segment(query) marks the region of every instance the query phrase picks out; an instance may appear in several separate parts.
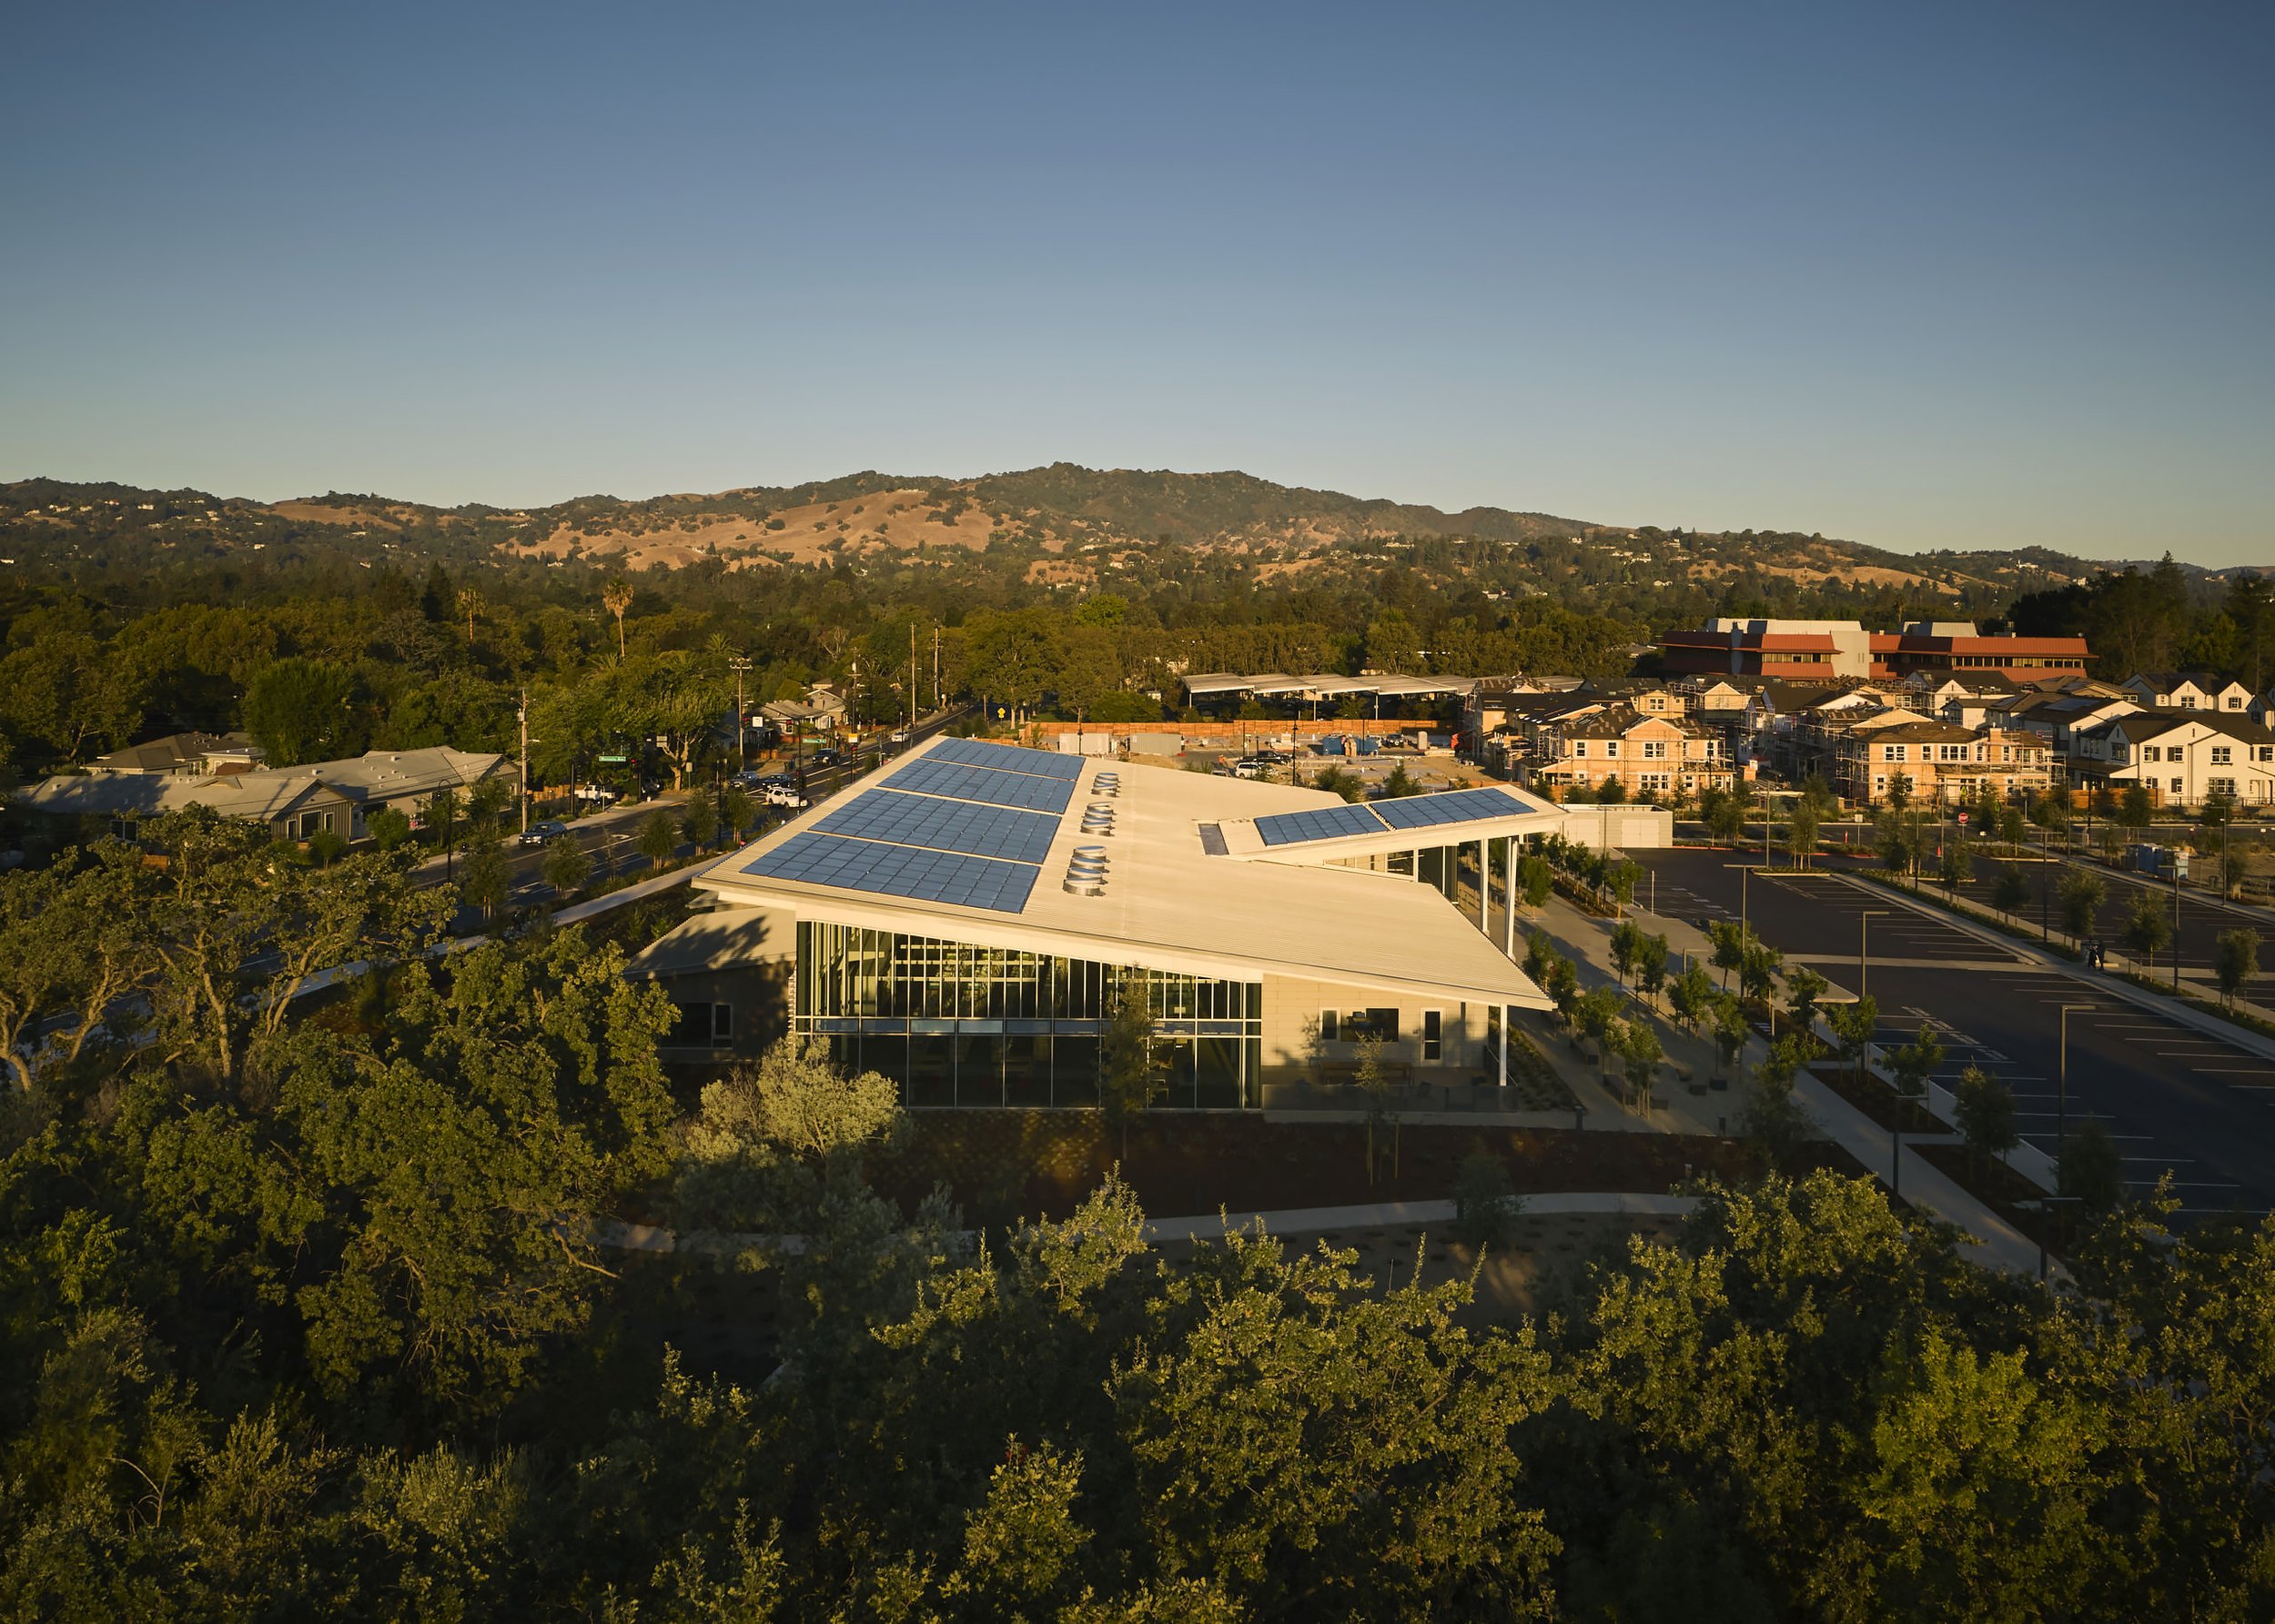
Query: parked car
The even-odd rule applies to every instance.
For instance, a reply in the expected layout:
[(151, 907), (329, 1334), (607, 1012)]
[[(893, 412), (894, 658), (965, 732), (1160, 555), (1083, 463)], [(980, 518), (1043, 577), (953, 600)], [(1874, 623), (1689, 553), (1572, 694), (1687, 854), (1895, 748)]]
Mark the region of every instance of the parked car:
[(1230, 764), (1229, 772), (1237, 778), (1251, 781), (1260, 776), (1264, 770), (1264, 763), (1257, 758), (1249, 757), (1238, 760)]
[(536, 822), (520, 834), (518, 843), (525, 847), (541, 845), (556, 837), (568, 834), (567, 825), (562, 821), (548, 819)]

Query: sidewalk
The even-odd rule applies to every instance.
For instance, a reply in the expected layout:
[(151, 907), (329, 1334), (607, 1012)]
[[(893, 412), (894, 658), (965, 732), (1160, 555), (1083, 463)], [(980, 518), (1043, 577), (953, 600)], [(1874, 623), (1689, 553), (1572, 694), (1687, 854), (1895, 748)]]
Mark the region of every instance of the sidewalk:
[[(1329, 1232), (1399, 1225), (1451, 1223), (1456, 1206), (1451, 1199), (1337, 1206), (1164, 1219), (1147, 1223), (1146, 1236), (1154, 1242), (1218, 1237), (1228, 1229), (1246, 1229), (1259, 1223), (1272, 1235)], [(1524, 1215), (1620, 1214), (1682, 1216), (1697, 1207), (1698, 1197), (1625, 1192), (1564, 1192), (1522, 1195)]]

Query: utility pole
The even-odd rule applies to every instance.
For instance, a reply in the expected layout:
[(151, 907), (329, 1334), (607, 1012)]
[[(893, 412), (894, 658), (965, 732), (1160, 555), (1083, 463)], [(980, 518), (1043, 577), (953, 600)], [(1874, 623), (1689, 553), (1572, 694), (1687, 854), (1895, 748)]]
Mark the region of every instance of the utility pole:
[(940, 665), (940, 627), (935, 626), (933, 671), (935, 681), (934, 711), (936, 715), (942, 705)]
[(907, 679), (907, 700), (908, 729), (912, 741), (915, 728), (917, 699), (917, 657), (916, 629), (913, 620), (910, 625), (910, 657)]
[(527, 691), (525, 688), (521, 691), (519, 709), (520, 740), (520, 776), (519, 792), (521, 832), (526, 834), (529, 827), (530, 790), (529, 785), (529, 742)]
[(735, 712), (737, 741), (738, 772), (748, 769), (745, 734), (744, 676), (752, 668), (752, 662), (746, 656), (735, 655), (729, 662), (736, 676), (737, 691)]

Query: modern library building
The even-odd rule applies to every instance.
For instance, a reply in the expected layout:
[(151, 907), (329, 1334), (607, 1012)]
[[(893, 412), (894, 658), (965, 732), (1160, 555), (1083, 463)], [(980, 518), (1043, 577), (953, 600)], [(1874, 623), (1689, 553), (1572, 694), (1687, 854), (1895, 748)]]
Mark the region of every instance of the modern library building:
[(1506, 1084), (1505, 1012), (1549, 1005), (1519, 967), (1512, 878), (1518, 848), (1528, 836), (1563, 829), (1562, 811), (1502, 785), (1353, 804), (1326, 792), (961, 739), (936, 738), (711, 867), (696, 881), (707, 907), (636, 957), (627, 974), (662, 981), (682, 1011), (666, 1058), (712, 1064), (753, 1054), (784, 1029), (826, 1041), (841, 1064), (893, 1077), (912, 1106), (1075, 1106), (1097, 1103), (1100, 1035), (1127, 977), (1145, 984), (1168, 1082), (1164, 1108), (1259, 1108), (1274, 1084), (1348, 1076), (1369, 1038), (1395, 1074), (1413, 1081)]

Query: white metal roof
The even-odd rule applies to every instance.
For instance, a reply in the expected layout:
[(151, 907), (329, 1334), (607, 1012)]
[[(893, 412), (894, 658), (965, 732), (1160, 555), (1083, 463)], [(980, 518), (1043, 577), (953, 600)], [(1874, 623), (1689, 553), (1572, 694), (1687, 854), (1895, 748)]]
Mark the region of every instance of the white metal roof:
[[(1482, 932), (1434, 889), (1406, 877), (1328, 865), (1331, 860), (1562, 826), (1562, 812), (1519, 797), (1528, 810), (1518, 817), (1268, 847), (1254, 826), (1259, 816), (1343, 807), (1340, 797), (1320, 791), (1106, 760), (1084, 759), (1072, 802), (1058, 817), (1035, 884), (1016, 909), (967, 906), (750, 873), (750, 869), (909, 764), (952, 742), (935, 738), (713, 866), (696, 883), (730, 905), (757, 906), (805, 918), (1108, 963), (1126, 963), (1233, 980), (1279, 974), (1471, 1001), (1545, 1008), (1549, 1001)], [(1074, 894), (1062, 884), (1077, 846), (1105, 847), (1107, 876), (1100, 894)], [(1084, 808), (1098, 801), (1114, 808), (1111, 835), (1082, 833)], [(1100, 772), (1119, 775), (1120, 793), (1107, 800), (1092, 792)]]

